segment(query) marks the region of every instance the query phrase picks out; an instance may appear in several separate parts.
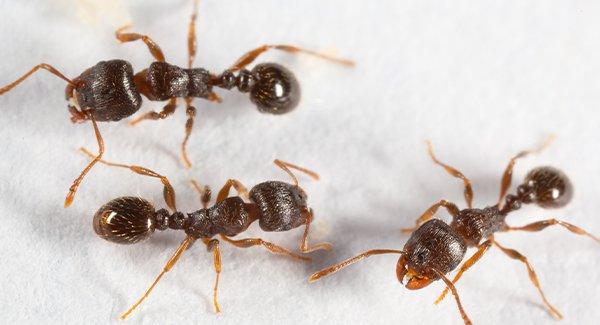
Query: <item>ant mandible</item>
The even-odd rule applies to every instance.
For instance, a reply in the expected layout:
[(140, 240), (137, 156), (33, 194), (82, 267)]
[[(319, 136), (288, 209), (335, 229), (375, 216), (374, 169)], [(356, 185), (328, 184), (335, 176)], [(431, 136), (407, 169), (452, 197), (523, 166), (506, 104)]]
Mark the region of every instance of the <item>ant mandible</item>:
[(99, 152), (72, 183), (64, 203), (65, 208), (70, 206), (77, 190), (84, 177), (102, 157), (104, 153), (104, 143), (96, 122), (119, 121), (136, 113), (142, 104), (142, 95), (152, 101), (169, 101), (160, 112), (150, 111), (129, 122), (133, 125), (143, 120), (155, 120), (167, 118), (176, 110), (178, 98), (185, 98), (187, 120), (185, 126), (185, 135), (181, 145), (182, 160), (187, 167), (192, 167), (187, 154), (187, 143), (191, 134), (197, 109), (191, 105), (193, 98), (202, 98), (214, 102), (221, 102), (219, 96), (213, 92), (213, 86), (229, 90), (235, 87), (242, 93), (249, 93), (251, 101), (255, 104), (260, 112), (275, 114), (284, 114), (294, 109), (300, 100), (300, 87), (293, 73), (281, 65), (274, 63), (264, 63), (256, 65), (252, 70), (244, 69), (262, 54), (274, 49), (290, 53), (303, 53), (347, 66), (354, 66), (352, 61), (338, 58), (290, 45), (263, 45), (244, 54), (229, 68), (217, 76), (202, 68), (192, 68), (197, 49), (195, 26), (197, 15), (198, 0), (195, 0), (188, 31), (188, 68), (183, 68), (167, 63), (160, 47), (147, 35), (125, 32), (129, 25), (116, 30), (116, 38), (121, 42), (131, 42), (140, 40), (145, 43), (155, 60), (148, 68), (134, 74), (132, 66), (129, 62), (117, 59), (99, 62), (74, 79), (69, 79), (57, 69), (47, 63), (41, 63), (16, 80), (0, 89), (0, 95), (7, 93), (37, 71), (43, 69), (68, 82), (65, 92), (72, 123), (91, 121), (99, 148)]
[[(559, 319), (563, 317), (558, 310), (550, 304), (541, 288), (538, 278), (528, 259), (516, 250), (502, 246), (494, 238), (494, 233), (512, 231), (540, 231), (551, 225), (559, 225), (576, 234), (587, 236), (600, 243), (600, 239), (578, 227), (560, 220), (554, 219), (543, 220), (519, 227), (513, 227), (506, 224), (505, 219), (510, 212), (520, 209), (523, 204), (534, 203), (543, 208), (559, 208), (564, 206), (572, 199), (573, 189), (571, 182), (563, 172), (555, 168), (547, 166), (535, 168), (527, 174), (523, 183), (517, 187), (517, 193), (506, 195), (511, 183), (513, 168), (516, 160), (535, 152), (539, 152), (549, 144), (550, 139), (538, 149), (523, 151), (511, 158), (502, 178), (499, 200), (497, 204), (480, 209), (472, 208), (473, 193), (470, 180), (456, 169), (439, 161), (434, 155), (431, 143), (428, 142), (429, 155), (435, 163), (443, 167), (448, 173), (464, 182), (464, 194), (467, 204), (467, 209), (459, 209), (455, 204), (445, 200), (440, 201), (429, 208), (417, 219), (415, 227), (402, 230), (413, 233), (402, 250), (384, 249), (370, 250), (311, 275), (308, 281), (313, 282), (338, 271), (369, 256), (384, 254), (401, 254), (396, 267), (397, 278), (401, 284), (406, 278), (406, 288), (413, 290), (422, 289), (434, 281), (441, 279), (447, 287), (435, 302), (440, 303), (450, 289), (455, 299), (460, 313), (465, 324), (472, 324), (462, 305), (455, 284), (468, 269), (479, 260), (493, 244), (511, 258), (518, 260), (526, 265), (530, 280), (539, 292), (545, 305), (553, 316)], [(477, 251), (462, 265), (451, 282), (445, 275), (455, 269), (465, 257), (467, 247), (476, 247)], [(432, 219), (440, 207), (445, 208), (452, 217), (450, 225), (438, 219)]]
[[(220, 312), (217, 296), (217, 291), (221, 269), (220, 241), (212, 237), (219, 235), (221, 239), (237, 247), (244, 248), (261, 245), (273, 253), (286, 255), (299, 260), (310, 261), (309, 257), (298, 255), (289, 250), (259, 238), (234, 239), (230, 238), (244, 232), (253, 222), (258, 220), (261, 230), (269, 232), (287, 231), (301, 226), (305, 227), (299, 248), (304, 254), (319, 250), (331, 250), (331, 244), (325, 242), (309, 246), (308, 241), (310, 226), (314, 216), (313, 210), (307, 206), (307, 196), (291, 169), (300, 171), (317, 180), (319, 176), (313, 171), (276, 159), (274, 163), (290, 175), (294, 184), (278, 181), (266, 181), (252, 187), (249, 191), (239, 180), (229, 179), (218, 193), (216, 202), (212, 207), (208, 207), (211, 193), (207, 185), (203, 188), (192, 180), (192, 185), (199, 192), (203, 208), (193, 212), (185, 214), (177, 210), (174, 190), (166, 177), (144, 167), (120, 164), (99, 160), (99, 162), (112, 166), (127, 168), (136, 173), (160, 179), (164, 185), (164, 198), (169, 210), (165, 209), (156, 210), (152, 204), (143, 198), (135, 197), (122, 197), (114, 199), (103, 205), (95, 214), (93, 220), (94, 231), (102, 238), (115, 243), (124, 244), (132, 244), (146, 239), (156, 230), (184, 230), (186, 237), (176, 250), (155, 280), (138, 301), (119, 318), (125, 319), (146, 299), (162, 277), (173, 268), (181, 256), (196, 240), (200, 239), (213, 254), (216, 277), (213, 292), (213, 302), (216, 312)], [(231, 186), (237, 191), (238, 196), (229, 197)], [(95, 157), (88, 150), (82, 149), (89, 157)]]

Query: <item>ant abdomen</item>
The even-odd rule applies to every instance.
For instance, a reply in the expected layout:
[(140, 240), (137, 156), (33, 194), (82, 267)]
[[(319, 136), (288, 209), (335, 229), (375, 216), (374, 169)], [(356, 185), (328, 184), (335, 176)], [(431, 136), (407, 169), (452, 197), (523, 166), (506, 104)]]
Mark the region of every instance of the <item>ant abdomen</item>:
[(92, 67), (86, 70), (78, 77), (74, 81), (76, 85), (75, 89), (77, 104), (84, 111), (88, 111), (96, 121), (118, 121), (124, 118), (128, 117), (137, 112), (141, 105), (142, 99), (134, 83), (134, 79), (133, 68), (129, 62), (122, 60), (110, 60), (108, 61), (101, 61)]
[(156, 227), (156, 212), (154, 207), (146, 200), (136, 197), (121, 197), (112, 200), (101, 207), (94, 216), (93, 221), (94, 232), (104, 239), (115, 243), (124, 244), (132, 244), (145, 239), (153, 233)]
[(519, 196), (523, 196), (528, 200), (534, 202), (541, 207), (546, 208), (559, 208), (564, 206), (569, 203), (573, 195), (573, 187), (568, 177), (561, 170), (548, 166), (542, 166), (532, 170), (526, 175), (524, 183), (518, 187), (518, 192)]
[(260, 228), (266, 231), (286, 231), (300, 226), (306, 223), (307, 214), (308, 210), (306, 201), (307, 197), (303, 190), (297, 186), (283, 182), (275, 181), (267, 181), (259, 184), (253, 187), (249, 193), (250, 198), (257, 205), (259, 216), (258, 216)]
[(251, 74), (255, 79), (250, 91), (250, 99), (258, 108), (259, 112), (274, 114), (283, 114), (292, 111), (297, 105), (300, 99), (301, 91), (299, 83), (292, 72), (281, 65), (273, 63), (265, 63), (257, 65), (252, 69)]

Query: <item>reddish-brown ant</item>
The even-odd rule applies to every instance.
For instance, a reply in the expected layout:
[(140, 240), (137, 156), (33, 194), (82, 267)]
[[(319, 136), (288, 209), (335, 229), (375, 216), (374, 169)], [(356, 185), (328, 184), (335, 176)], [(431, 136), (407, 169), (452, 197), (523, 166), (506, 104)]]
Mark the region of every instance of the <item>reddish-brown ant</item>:
[(133, 120), (131, 125), (147, 119), (154, 120), (166, 118), (175, 111), (177, 98), (185, 98), (187, 119), (185, 126), (185, 136), (181, 146), (182, 158), (187, 167), (192, 166), (187, 155), (186, 146), (193, 127), (196, 109), (191, 105), (193, 98), (201, 98), (220, 103), (220, 99), (213, 91), (213, 86), (229, 90), (235, 87), (241, 92), (250, 94), (250, 99), (262, 113), (283, 114), (295, 108), (300, 98), (300, 88), (293, 73), (284, 67), (274, 63), (265, 63), (257, 65), (251, 70), (244, 69), (259, 56), (269, 50), (275, 49), (291, 53), (303, 53), (348, 66), (355, 65), (352, 61), (338, 58), (289, 45), (263, 45), (246, 53), (228, 69), (217, 75), (202, 68), (192, 68), (196, 52), (196, 38), (195, 27), (198, 0), (195, 0), (188, 31), (188, 68), (183, 68), (167, 63), (160, 47), (147, 35), (125, 32), (126, 26), (116, 31), (116, 38), (122, 42), (143, 41), (156, 61), (146, 69), (134, 74), (132, 66), (129, 62), (117, 59), (99, 62), (74, 79), (70, 79), (49, 64), (43, 63), (36, 66), (12, 83), (0, 88), (0, 95), (9, 91), (40, 69), (46, 70), (69, 83), (65, 91), (72, 122), (76, 123), (88, 120), (92, 123), (99, 148), (99, 152), (74, 181), (70, 188), (64, 203), (66, 208), (70, 205), (81, 182), (90, 169), (100, 160), (104, 152), (104, 144), (96, 122), (118, 121), (136, 113), (141, 105), (143, 95), (151, 101), (169, 101), (160, 112), (151, 111)]
[[(291, 176), (293, 184), (277, 181), (267, 181), (254, 186), (250, 191), (239, 181), (234, 179), (228, 180), (218, 193), (215, 205), (209, 208), (210, 190), (206, 187), (202, 188), (195, 182), (191, 183), (200, 194), (203, 208), (187, 214), (178, 211), (175, 202), (175, 193), (167, 178), (144, 167), (111, 163), (100, 159), (99, 162), (112, 166), (127, 168), (139, 174), (159, 178), (164, 185), (164, 198), (171, 212), (166, 209), (156, 210), (152, 204), (144, 199), (136, 197), (122, 197), (111, 200), (100, 208), (94, 215), (93, 226), (96, 233), (101, 237), (109, 241), (122, 244), (132, 244), (147, 238), (156, 230), (183, 230), (187, 236), (177, 249), (153, 283), (133, 306), (121, 315), (121, 319), (127, 318), (147, 297), (165, 273), (169, 272), (183, 254), (197, 239), (201, 239), (209, 251), (213, 252), (215, 271), (217, 275), (213, 292), (213, 302), (216, 312), (220, 312), (217, 296), (217, 289), (221, 270), (220, 241), (212, 237), (219, 235), (221, 239), (237, 247), (244, 248), (261, 245), (273, 253), (285, 255), (308, 262), (310, 258), (296, 254), (284, 248), (259, 238), (234, 239), (230, 238), (243, 232), (255, 221), (259, 221), (260, 228), (264, 231), (286, 231), (302, 226), (306, 226), (300, 245), (300, 250), (305, 253), (321, 250), (331, 250), (330, 243), (320, 243), (312, 246), (308, 246), (308, 237), (314, 211), (307, 206), (307, 196), (291, 169), (300, 171), (315, 179), (319, 178), (318, 173), (277, 159), (273, 162)], [(231, 186), (237, 191), (238, 196), (229, 197)], [(92, 153), (83, 149), (88, 156), (95, 157)]]
[[(468, 208), (460, 210), (454, 203), (442, 200), (427, 209), (417, 221), (415, 228), (403, 229), (413, 233), (402, 250), (380, 249), (370, 250), (311, 275), (308, 281), (313, 282), (372, 255), (389, 254), (401, 254), (396, 267), (397, 279), (402, 283), (407, 278), (406, 288), (413, 290), (420, 289), (439, 279), (443, 280), (447, 287), (437, 300), (436, 305), (444, 298), (449, 288), (455, 298), (458, 308), (465, 324), (472, 324), (463, 308), (454, 284), (458, 281), (464, 272), (479, 260), (493, 244), (511, 258), (525, 263), (532, 283), (539, 292), (545, 305), (554, 317), (563, 318), (558, 310), (549, 303), (542, 290), (535, 272), (527, 258), (517, 251), (500, 245), (494, 238), (494, 232), (517, 231), (540, 231), (551, 225), (559, 225), (576, 234), (588, 236), (600, 243), (600, 239), (573, 225), (556, 219), (543, 220), (519, 227), (512, 227), (505, 223), (505, 219), (510, 212), (520, 209), (523, 204), (534, 203), (543, 208), (561, 208), (571, 200), (573, 193), (571, 182), (564, 173), (557, 169), (547, 166), (535, 168), (528, 173), (523, 183), (517, 187), (517, 195), (506, 194), (511, 184), (513, 167), (517, 159), (544, 148), (548, 143), (536, 150), (522, 151), (511, 159), (503, 175), (498, 203), (483, 209), (472, 208), (473, 191), (469, 179), (456, 169), (439, 161), (434, 155), (429, 142), (429, 154), (435, 163), (441, 166), (451, 175), (464, 181), (464, 194)], [(467, 247), (476, 247), (477, 251), (462, 265), (452, 281), (444, 275), (455, 269), (465, 257)], [(438, 219), (432, 219), (439, 207), (444, 207), (453, 218), (451, 223), (447, 224)]]

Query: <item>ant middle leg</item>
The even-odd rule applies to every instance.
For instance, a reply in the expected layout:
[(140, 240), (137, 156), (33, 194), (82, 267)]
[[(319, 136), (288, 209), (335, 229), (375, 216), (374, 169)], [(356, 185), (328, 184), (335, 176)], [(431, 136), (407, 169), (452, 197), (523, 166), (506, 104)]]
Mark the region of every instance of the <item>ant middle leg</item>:
[[(465, 272), (472, 266), (481, 259), (481, 258), (488, 250), (492, 244), (492, 239), (490, 239), (479, 245), (477, 250), (460, 268), (458, 272), (452, 280), (452, 284), (456, 284), (463, 274)], [(449, 288), (447, 286), (440, 296), (436, 300), (433, 304), (438, 304), (444, 299), (448, 292)]]
[(306, 218), (305, 229), (300, 246), (300, 250), (304, 253), (309, 253), (314, 251), (321, 250), (332, 251), (332, 244), (325, 242), (313, 245), (312, 247), (308, 245), (308, 237), (310, 229), (310, 226), (312, 222), (314, 217), (314, 213), (312, 209), (310, 209), (305, 213), (307, 214)]
[(415, 223), (415, 227), (407, 228), (402, 228), (401, 231), (405, 233), (411, 233), (414, 231), (424, 223), (429, 220), (433, 217), (440, 207), (444, 207), (448, 212), (451, 216), (455, 217), (459, 213), (459, 209), (455, 204), (450, 202), (446, 200), (441, 200), (436, 203), (429, 208), (417, 219)]
[(40, 63), (42, 64), (37, 65), (30, 70), (22, 76), (13, 82), (7, 85), (0, 88), (0, 95), (2, 95), (7, 92), (8, 92), (18, 85), (34, 73), (40, 69), (43, 69), (51, 73), (67, 82), (70, 86), (74, 88), (76, 87), (76, 83), (62, 74), (62, 73), (52, 66), (45, 63)]
[(274, 159), (274, 164), (275, 164), (286, 172), (293, 180), (296, 186), (300, 185), (299, 184), (297, 177), (295, 175), (290, 169), (294, 169), (304, 173), (316, 180), (319, 180), (319, 175), (315, 172), (310, 170), (290, 163), (278, 159)]
[(507, 255), (511, 258), (515, 259), (520, 261), (526, 265), (528, 271), (529, 277), (532, 283), (536, 288), (540, 294), (545, 305), (549, 311), (552, 316), (558, 319), (562, 319), (563, 317), (561, 313), (548, 301), (541, 287), (539, 280), (535, 271), (530, 263), (526, 257), (514, 249), (506, 248), (499, 244), (497, 241), (493, 240), (493, 244), (499, 248)]
[(144, 120), (155, 120), (164, 119), (173, 114), (177, 107), (177, 98), (172, 98), (163, 108), (160, 112), (151, 111), (144, 114), (140, 116), (129, 122), (130, 125), (135, 125)]
[(165, 62), (165, 57), (161, 49), (158, 44), (154, 42), (151, 38), (146, 35), (135, 33), (128, 33), (124, 31), (130, 27), (130, 25), (125, 25), (117, 30), (115, 33), (116, 38), (121, 42), (125, 43), (126, 42), (131, 42), (141, 40), (145, 43), (153, 57), (160, 62)]
[(459, 171), (453, 167), (439, 161), (434, 154), (432, 145), (430, 141), (427, 141), (428, 153), (432, 160), (438, 165), (444, 168), (446, 172), (453, 176), (462, 180), (464, 184), (464, 195), (468, 208), (472, 208), (473, 192), (471, 183), (469, 179), (463, 174)]
[(226, 199), (229, 195), (230, 190), (232, 185), (241, 197), (247, 200), (249, 199), (249, 193), (246, 187), (239, 181), (235, 179), (229, 179), (221, 189), (218, 193), (216, 201), (218, 203)]
[(266, 52), (273, 49), (280, 50), (290, 53), (296, 54), (297, 53), (302, 53), (323, 59), (339, 64), (349, 66), (353, 66), (356, 64), (353, 61), (336, 57), (322, 53), (289, 45), (283, 45), (264, 45), (254, 49), (246, 53), (235, 62), (228, 70), (231, 71), (237, 71), (242, 69), (253, 62), (257, 57)]
[[(159, 178), (164, 185), (163, 194), (164, 199), (168, 207), (173, 211), (177, 211), (176, 205), (175, 192), (167, 177), (157, 173), (147, 168), (135, 165), (129, 165), (117, 163), (110, 162), (100, 159), (97, 161), (108, 166), (126, 168), (140, 175), (148, 176), (150, 177)], [(80, 151), (94, 159), (94, 155), (85, 148), (80, 148)]]
[(525, 157), (531, 154), (539, 153), (549, 146), (555, 138), (554, 135), (549, 136), (540, 147), (534, 149), (530, 149), (519, 152), (519, 153), (511, 158), (503, 174), (501, 182), (500, 194), (499, 196), (498, 205), (501, 210), (502, 201), (506, 195), (512, 181), (512, 176), (513, 168), (515, 164), (517, 159)]
[(579, 235), (587, 236), (592, 239), (598, 243), (600, 243), (600, 239), (581, 228), (569, 223), (559, 220), (553, 218), (553, 219), (544, 220), (532, 223), (524, 226), (518, 227), (508, 227), (508, 231), (522, 231), (535, 232), (543, 230), (547, 227), (555, 225), (561, 226), (573, 233)]
[(88, 116), (91, 121), (95, 134), (99, 149), (98, 153), (92, 160), (82, 171), (78, 177), (74, 180), (64, 201), (64, 206), (65, 208), (69, 207), (72, 203), (77, 190), (86, 174), (87, 174), (96, 163), (100, 161), (104, 153), (104, 142), (99, 130), (96, 122), (91, 114)]
[(156, 278), (149, 288), (145, 292), (143, 295), (133, 306), (120, 316), (120, 319), (123, 320), (127, 318), (150, 294), (151, 292), (163, 276), (172, 269), (184, 252), (192, 245), (195, 240), (194, 238), (188, 236), (180, 245), (164, 267), (162, 271)]
[(216, 313), (220, 313), (221, 311), (218, 301), (218, 287), (222, 265), (221, 260), (220, 248), (220, 244), (219, 240), (215, 239), (210, 239), (206, 238), (202, 240), (207, 247), (209, 252), (213, 252), (214, 263), (214, 267), (216, 275), (216, 278), (213, 290), (213, 303)]
[(200, 200), (204, 209), (208, 208), (208, 204), (210, 201), (212, 195), (212, 191), (210, 187), (208, 185), (204, 185), (202, 188), (199, 183), (194, 180), (191, 180), (190, 182), (192, 186), (198, 193), (200, 197)]
[(301, 256), (294, 253), (287, 249), (266, 241), (260, 238), (248, 238), (237, 240), (232, 239), (224, 235), (220, 235), (222, 239), (233, 245), (237, 247), (243, 248), (247, 248), (260, 245), (264, 247), (271, 252), (276, 254), (285, 255), (297, 259), (305, 261), (309, 261), (312, 260), (308, 257)]

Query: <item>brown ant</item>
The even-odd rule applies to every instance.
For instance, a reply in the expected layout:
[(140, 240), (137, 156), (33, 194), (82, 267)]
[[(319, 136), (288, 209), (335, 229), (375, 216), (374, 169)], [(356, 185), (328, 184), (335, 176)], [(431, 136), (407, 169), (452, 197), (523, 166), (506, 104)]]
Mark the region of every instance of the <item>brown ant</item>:
[[(465, 324), (472, 324), (463, 308), (454, 284), (460, 279), (463, 273), (479, 260), (493, 244), (511, 258), (523, 262), (527, 267), (530, 279), (539, 292), (545, 305), (553, 316), (560, 319), (562, 316), (557, 309), (550, 304), (542, 290), (537, 276), (528, 259), (516, 250), (502, 246), (494, 238), (494, 232), (519, 231), (540, 231), (551, 225), (559, 225), (576, 234), (587, 236), (600, 243), (600, 239), (573, 225), (556, 219), (543, 220), (519, 227), (512, 227), (505, 223), (505, 219), (510, 212), (520, 209), (523, 204), (534, 203), (543, 208), (559, 208), (564, 206), (572, 199), (573, 189), (570, 181), (564, 173), (555, 168), (547, 166), (535, 168), (527, 174), (523, 183), (517, 187), (517, 193), (506, 195), (511, 183), (513, 168), (516, 160), (534, 152), (539, 152), (548, 145), (549, 141), (538, 149), (522, 151), (511, 159), (503, 175), (498, 203), (482, 209), (472, 208), (473, 193), (470, 180), (456, 169), (439, 161), (434, 155), (432, 145), (428, 142), (429, 154), (433, 161), (444, 168), (448, 173), (464, 181), (464, 194), (468, 207), (461, 210), (454, 204), (445, 200), (440, 201), (429, 208), (417, 219), (415, 227), (402, 230), (413, 233), (402, 250), (380, 249), (370, 250), (311, 275), (308, 282), (314, 282), (325, 276), (332, 274), (348, 266), (372, 255), (389, 254), (397, 254), (401, 255), (397, 263), (396, 272), (400, 283), (407, 279), (406, 288), (413, 290), (420, 289), (439, 279), (445, 282), (447, 287), (436, 301), (436, 305), (444, 298), (449, 289), (455, 297), (458, 308)], [(476, 247), (477, 251), (462, 265), (452, 281), (444, 275), (455, 269), (465, 257), (467, 247)], [(438, 219), (432, 219), (439, 207), (444, 207), (452, 217), (452, 221), (449, 225)]]
[(185, 126), (185, 136), (181, 146), (182, 158), (187, 167), (191, 166), (187, 153), (186, 146), (192, 131), (196, 110), (192, 105), (193, 98), (201, 98), (216, 102), (221, 102), (219, 96), (213, 92), (213, 86), (229, 90), (235, 87), (242, 93), (249, 93), (251, 101), (255, 104), (260, 112), (274, 114), (284, 114), (294, 109), (300, 100), (300, 87), (293, 73), (281, 65), (273, 63), (264, 63), (256, 65), (252, 70), (244, 69), (259, 56), (269, 50), (275, 49), (290, 53), (303, 53), (348, 66), (355, 65), (352, 61), (338, 58), (290, 45), (263, 45), (244, 54), (230, 67), (220, 74), (213, 74), (202, 68), (192, 68), (197, 46), (195, 28), (198, 0), (195, 0), (188, 31), (188, 68), (183, 68), (167, 63), (160, 47), (147, 35), (125, 32), (126, 26), (116, 31), (116, 38), (121, 42), (143, 41), (156, 61), (147, 68), (135, 74), (129, 62), (117, 59), (99, 62), (74, 79), (70, 79), (51, 65), (44, 63), (38, 65), (12, 83), (0, 88), (0, 95), (8, 92), (38, 70), (43, 69), (68, 82), (65, 92), (72, 123), (91, 121), (100, 151), (74, 181), (69, 190), (64, 203), (65, 208), (70, 205), (81, 182), (90, 169), (100, 160), (104, 152), (104, 144), (96, 122), (119, 121), (136, 113), (142, 104), (142, 95), (152, 101), (169, 101), (160, 112), (149, 111), (129, 123), (135, 124), (143, 120), (155, 120), (167, 118), (175, 111), (178, 98), (185, 98), (187, 119)]
[[(99, 160), (99, 162), (112, 166), (127, 168), (138, 174), (159, 178), (164, 185), (164, 198), (169, 210), (165, 209), (156, 210), (152, 204), (143, 198), (135, 197), (122, 197), (114, 199), (103, 205), (95, 214), (93, 220), (93, 228), (100, 237), (112, 242), (122, 244), (132, 244), (146, 239), (156, 230), (183, 230), (187, 236), (175, 251), (153, 283), (133, 306), (120, 316), (121, 320), (127, 318), (148, 296), (165, 273), (169, 272), (183, 254), (196, 240), (200, 239), (213, 254), (216, 277), (213, 293), (213, 302), (216, 312), (220, 312), (217, 296), (217, 289), (221, 270), (220, 241), (212, 237), (219, 235), (221, 239), (237, 247), (244, 248), (261, 245), (273, 253), (286, 255), (299, 260), (310, 261), (310, 258), (296, 254), (284, 248), (259, 238), (234, 239), (230, 238), (244, 232), (253, 222), (258, 220), (261, 229), (268, 232), (277, 231), (286, 231), (302, 226), (306, 226), (299, 248), (304, 254), (319, 250), (331, 250), (331, 243), (320, 243), (312, 246), (308, 246), (308, 236), (314, 212), (307, 204), (307, 196), (291, 169), (300, 171), (317, 180), (320, 176), (312, 171), (277, 159), (273, 162), (291, 176), (294, 184), (278, 181), (266, 181), (252, 187), (249, 191), (239, 180), (229, 179), (218, 193), (216, 203), (211, 207), (207, 207), (211, 195), (208, 186), (203, 188), (192, 180), (192, 185), (200, 194), (203, 208), (187, 214), (178, 211), (175, 202), (175, 192), (166, 177), (144, 167), (119, 164)], [(237, 191), (238, 196), (229, 197), (231, 186)], [(94, 157), (89, 151), (82, 149), (84, 153)]]

